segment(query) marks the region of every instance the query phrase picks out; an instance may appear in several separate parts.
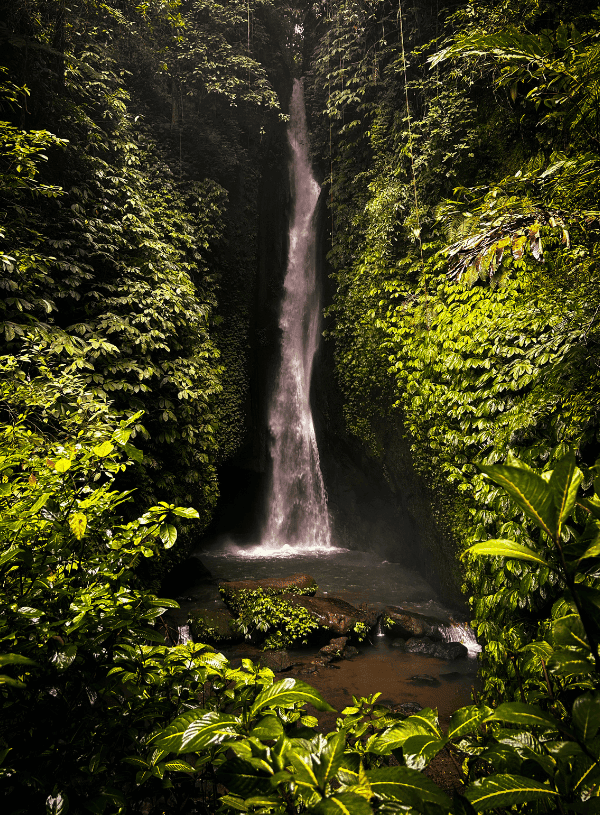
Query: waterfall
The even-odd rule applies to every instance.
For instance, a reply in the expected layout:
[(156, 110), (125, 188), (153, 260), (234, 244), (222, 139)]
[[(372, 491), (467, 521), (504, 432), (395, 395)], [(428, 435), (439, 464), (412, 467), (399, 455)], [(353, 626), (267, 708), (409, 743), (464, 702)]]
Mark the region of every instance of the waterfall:
[(293, 206), (289, 234), (289, 254), (279, 321), (282, 336), (280, 366), (269, 409), (272, 467), (267, 520), (262, 542), (269, 548), (278, 550), (284, 547), (311, 552), (330, 547), (331, 539), (326, 496), (321, 470), (310, 404), (310, 385), (313, 362), (319, 339), (320, 305), (316, 276), (316, 248), (314, 216), (321, 188), (313, 177), (308, 155), (308, 139), (302, 82), (295, 79), (291, 101), (288, 137), (291, 150), (290, 173)]

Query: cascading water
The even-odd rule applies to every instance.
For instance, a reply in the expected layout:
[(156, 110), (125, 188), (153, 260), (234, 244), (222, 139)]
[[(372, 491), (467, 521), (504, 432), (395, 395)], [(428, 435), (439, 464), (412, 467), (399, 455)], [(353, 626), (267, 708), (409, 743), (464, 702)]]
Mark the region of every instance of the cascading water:
[(309, 398), (312, 368), (319, 337), (320, 306), (316, 275), (316, 249), (314, 216), (321, 188), (313, 177), (308, 155), (308, 139), (302, 82), (295, 79), (291, 102), (288, 138), (292, 153), (290, 168), (293, 207), (289, 235), (289, 254), (279, 321), (282, 334), (280, 367), (269, 410), (269, 427), (271, 435), (272, 474), (268, 502), (268, 516), (262, 544), (271, 549), (291, 548), (295, 551), (313, 552), (331, 547), (331, 537), (326, 498)]

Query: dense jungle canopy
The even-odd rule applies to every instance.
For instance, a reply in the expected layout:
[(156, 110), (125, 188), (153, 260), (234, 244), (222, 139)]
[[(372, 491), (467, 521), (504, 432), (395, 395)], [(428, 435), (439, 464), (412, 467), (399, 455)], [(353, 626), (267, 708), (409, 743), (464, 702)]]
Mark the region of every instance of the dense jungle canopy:
[[(600, 812), (600, 472), (600, 267), (600, 8), (584, 0), (477, 0), (444, 4), (436, 0), (297, 0), (0, 0), (0, 641), (0, 786), (5, 813), (347, 813)], [(328, 707), (308, 685), (246, 662), (238, 670), (204, 643), (166, 646), (157, 621), (175, 601), (156, 597), (164, 576), (211, 523), (219, 491), (218, 468), (250, 446), (256, 423), (251, 384), (277, 340), (263, 304), (276, 302), (281, 281), (264, 276), (264, 246), (276, 253), (267, 203), (285, 176), (285, 123), (292, 78), (303, 75), (315, 166), (324, 187), (323, 231), (328, 300), (325, 325), (348, 431), (373, 460), (384, 462), (390, 431), (408, 442), (417, 476), (427, 485), (437, 525), (454, 543), (456, 567), (482, 648), (480, 694), (442, 729), (433, 710), (405, 719), (365, 698), (341, 714), (336, 731), (323, 736), (303, 706)], [(464, 784), (452, 799), (421, 772), (440, 750), (450, 750)]]

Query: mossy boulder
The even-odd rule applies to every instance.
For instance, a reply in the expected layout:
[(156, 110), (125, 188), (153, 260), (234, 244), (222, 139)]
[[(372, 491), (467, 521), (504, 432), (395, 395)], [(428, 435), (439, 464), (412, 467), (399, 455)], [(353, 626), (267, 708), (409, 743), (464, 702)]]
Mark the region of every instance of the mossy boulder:
[(243, 600), (257, 591), (267, 596), (276, 596), (284, 594), (302, 595), (313, 596), (317, 589), (317, 582), (308, 574), (298, 573), (286, 577), (276, 578), (266, 578), (259, 580), (231, 581), (219, 583), (219, 591), (225, 603), (235, 611), (239, 611), (244, 602)]
[(188, 613), (188, 619), (192, 635), (195, 642), (221, 643), (237, 641), (243, 638), (236, 624), (235, 619), (229, 610), (223, 609), (192, 608)]
[(305, 609), (320, 628), (324, 629), (340, 637), (346, 637), (355, 632), (357, 624), (361, 624), (357, 630), (364, 630), (367, 626), (367, 612), (356, 608), (342, 599), (330, 597), (326, 598), (320, 597), (309, 597), (289, 594), (282, 597), (292, 606)]

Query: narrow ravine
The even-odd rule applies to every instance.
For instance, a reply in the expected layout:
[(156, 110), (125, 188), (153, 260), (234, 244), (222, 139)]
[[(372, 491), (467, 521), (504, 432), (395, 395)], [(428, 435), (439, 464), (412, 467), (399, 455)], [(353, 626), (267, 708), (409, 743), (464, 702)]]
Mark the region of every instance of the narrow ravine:
[[(317, 273), (316, 211), (320, 190), (311, 169), (302, 80), (294, 81), (288, 131), (292, 204), (288, 238), (289, 252), (279, 315), (281, 338), (279, 365), (270, 399), (268, 418), (270, 438), (271, 468), (263, 532), (252, 540), (228, 536), (206, 541), (198, 555), (213, 577), (207, 586), (191, 588), (191, 592), (210, 612), (227, 613), (216, 585), (236, 581), (268, 581), (299, 573), (311, 575), (318, 585), (317, 599), (347, 602), (355, 609), (368, 609), (381, 621), (359, 640), (350, 631), (349, 657), (325, 665), (318, 652), (326, 633), (309, 648), (294, 647), (282, 658), (290, 675), (306, 676), (339, 710), (352, 703), (352, 696), (381, 691), (383, 701), (391, 706), (403, 703), (437, 707), (443, 719), (459, 704), (468, 702), (475, 675), (477, 645), (471, 641), (468, 654), (453, 661), (405, 651), (399, 640), (385, 634), (382, 622), (388, 609), (399, 606), (440, 621), (446, 640), (465, 639), (452, 624), (453, 611), (444, 604), (427, 580), (405, 562), (399, 547), (396, 558), (386, 559), (369, 547), (376, 542), (364, 540), (364, 551), (346, 549), (332, 534), (310, 400), (311, 376), (320, 337), (321, 306)], [(237, 665), (245, 656), (261, 662), (266, 657), (255, 637), (253, 642), (219, 643), (219, 648)]]

